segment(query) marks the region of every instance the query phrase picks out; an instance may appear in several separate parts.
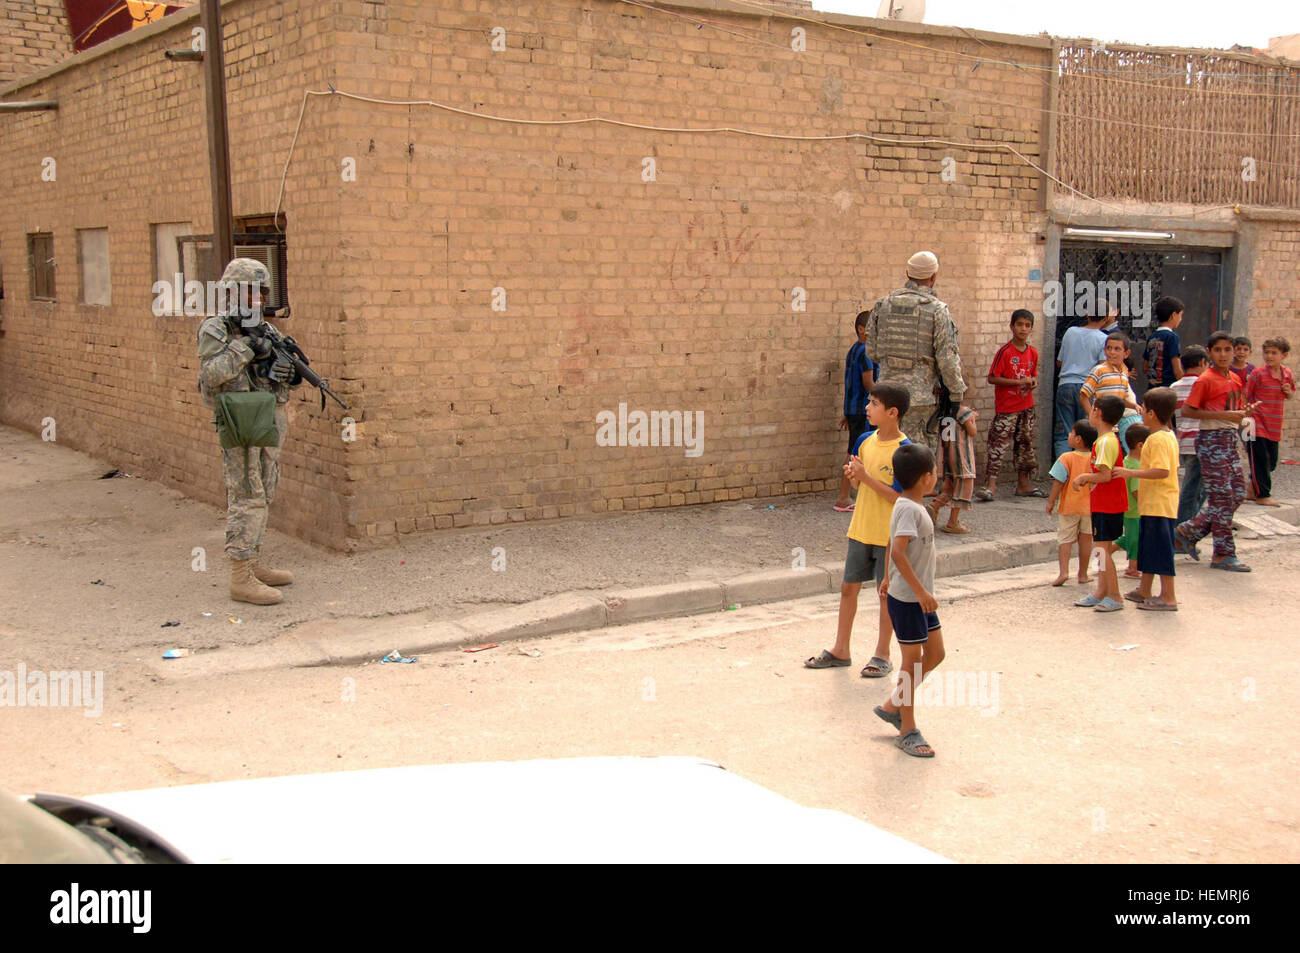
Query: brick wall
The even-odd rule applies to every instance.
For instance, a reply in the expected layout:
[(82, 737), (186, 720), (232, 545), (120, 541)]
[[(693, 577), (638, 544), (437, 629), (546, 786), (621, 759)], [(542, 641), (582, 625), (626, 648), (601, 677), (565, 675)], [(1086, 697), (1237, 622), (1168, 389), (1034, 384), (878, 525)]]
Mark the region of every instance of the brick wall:
[[(1255, 253), (1250, 279), (1253, 283), (1253, 294), (1245, 325), (1254, 347), (1250, 363), (1263, 365), (1262, 345), (1266, 338), (1281, 336), (1287, 338), (1293, 350), (1285, 362), (1300, 379), (1300, 277), (1295, 264), (1300, 260), (1300, 220), (1292, 222), (1257, 222), (1252, 224)], [(1300, 453), (1300, 404), (1293, 400), (1285, 405), (1283, 434), (1280, 448), (1283, 458), (1293, 458)]]
[(72, 54), (72, 41), (62, 0), (0, 0), (0, 85), (42, 68), (56, 64)]
[[(335, 101), (346, 142), (304, 144), (312, 154), (362, 149), (357, 182), (342, 190), (342, 214), (356, 271), (345, 279), (349, 372), (364, 380), (363, 438), (352, 449), (356, 531), (376, 538), (407, 531), (818, 490), (838, 482), (843, 363), (857, 310), (902, 283), (904, 260), (919, 248), (933, 248), (942, 262), (939, 286), (960, 325), (975, 405), (992, 418), (991, 394), (982, 379), (1012, 310), (1042, 297), (1027, 272), (1040, 265), (1037, 175), (1006, 153), (845, 141), (797, 142), (734, 135), (661, 132), (604, 125), (542, 126), (496, 123), (425, 107), (396, 107)], [(666, 127), (738, 126), (773, 134), (831, 135), (860, 130), (887, 136), (1013, 142), (1030, 156), (1038, 154), (1041, 86), (1034, 74), (988, 66), (975, 75), (942, 53), (976, 45), (944, 36), (864, 46), (854, 34), (808, 25), (808, 52), (790, 50), (791, 21), (709, 12), (721, 28), (701, 30), (681, 16), (606, 1), (484, 12), (477, 3), (343, 3), (337, 20), (340, 88), (374, 97), (429, 99), (474, 112), (533, 119), (600, 117)], [(597, 414), (631, 409), (703, 412), (703, 453), (689, 459), (682, 448), (603, 447), (596, 443)], [(1045, 48), (993, 45), (987, 56), (1046, 63)], [(641, 180), (645, 156), (657, 162), (657, 182)], [(506, 312), (491, 310), (493, 288), (505, 288)], [(806, 311), (792, 310), (794, 287), (807, 289)], [(505, 52), (490, 49), (493, 28), (505, 30)], [(942, 179), (944, 156), (954, 157), (956, 181)]]
[[(55, 418), (57, 440), (140, 476), (159, 480), (200, 499), (224, 506), (218, 444), (196, 390), (195, 317), (154, 317), (152, 223), (190, 221), (198, 233), (212, 230), (201, 64), (165, 61), (163, 50), (189, 46), (198, 8), (122, 35), (75, 57), (74, 66), (10, 89), (6, 98), (58, 98), (59, 111), (0, 115), (0, 143), (8, 188), (0, 210), (0, 267), (6, 283), (0, 338), (0, 421), (39, 433), (43, 418)], [(332, 36), (326, 24), (301, 12), (315, 3), (224, 3), (235, 215), (272, 212), (305, 85), (323, 88), (331, 67)], [(318, 184), (298, 184), (300, 172), (324, 176), (317, 159), (299, 154), (289, 180), (296, 202), (288, 223), (294, 251), (289, 267), (294, 314), (286, 325), (325, 374), (341, 375), (342, 331), (330, 283), (341, 270), (335, 192)], [(334, 546), (345, 535), (346, 464), (335, 415), (323, 416), (309, 394), (301, 392), (291, 407), (291, 435), (283, 460), (282, 502), (273, 511), (273, 525)], [(75, 229), (108, 227), (112, 305), (80, 304)], [(29, 302), (25, 232), (54, 232), (57, 302)], [(308, 116), (304, 136), (333, 139), (329, 109)], [(46, 157), (54, 160), (55, 181), (41, 179)], [(178, 559), (188, 559), (189, 545), (178, 546)]]
[[(274, 525), (319, 543), (353, 548), (391, 541), (404, 532), (822, 490), (838, 483), (843, 364), (855, 313), (902, 283), (905, 258), (922, 247), (940, 256), (939, 290), (959, 325), (970, 398), (987, 427), (994, 411), (985, 373), (1015, 307), (1041, 312), (1042, 288), (1028, 273), (1044, 266), (1039, 175), (1005, 149), (839, 139), (804, 141), (774, 137), (847, 134), (1007, 145), (1040, 161), (1043, 76), (997, 62), (1045, 65), (1047, 43), (870, 22), (870, 37), (805, 22), (807, 51), (792, 51), (788, 18), (731, 12), (715, 2), (657, 10), (600, 0), (484, 10), (476, 0), (225, 4), (236, 215), (273, 211), (305, 89), (335, 88), (368, 98), (433, 100), (467, 113), (311, 96), (285, 181), (293, 333), (353, 406), (357, 440), (344, 441), (334, 404), (322, 414), (307, 388), (295, 398)], [(187, 44), (196, 16), (188, 11), (95, 48), (50, 75), (0, 93), (61, 99), (59, 112), (1, 116), (0, 154), (15, 186), (0, 210), (0, 263), (8, 280), (0, 346), (0, 420), (34, 431), (54, 415), (59, 440), (218, 504), (222, 498), (214, 436), (195, 392), (194, 319), (153, 317), (150, 222), (188, 221), (210, 229), (201, 67), (164, 61), (162, 50)], [(702, 448), (601, 446), (597, 419), (626, 410), (701, 413)], [(75, 228), (108, 227), (114, 303), (104, 308), (76, 303)], [(25, 232), (54, 231), (60, 300), (52, 305), (26, 300)], [(1263, 225), (1256, 258), (1267, 274), (1295, 256), (1295, 230)], [(1294, 286), (1258, 281), (1257, 319), (1294, 313)], [(596, 116), (669, 131), (603, 124), (549, 125), (492, 122), (481, 115), (552, 121)], [(44, 156), (59, 158), (57, 183), (39, 180)], [(771, 137), (681, 130), (736, 126)], [(499, 26), (506, 49), (490, 47)]]

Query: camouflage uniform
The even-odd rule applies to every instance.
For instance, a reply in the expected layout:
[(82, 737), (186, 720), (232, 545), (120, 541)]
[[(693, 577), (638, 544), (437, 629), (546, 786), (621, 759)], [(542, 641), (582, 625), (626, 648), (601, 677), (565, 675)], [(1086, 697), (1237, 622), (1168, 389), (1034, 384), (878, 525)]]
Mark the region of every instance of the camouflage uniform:
[(246, 338), (239, 333), (239, 318), (220, 314), (203, 320), (198, 329), (197, 342), (200, 361), (199, 384), (204, 405), (214, 410), (213, 425), (216, 429), (215, 396), (223, 392), (259, 390), (273, 392), (276, 398), (275, 419), (279, 440), (275, 447), (236, 447), (223, 450), (223, 477), (227, 491), (228, 508), (225, 551), (231, 560), (254, 559), (262, 544), (267, 524), (269, 507), (275, 495), (279, 477), (279, 459), (287, 428), (287, 407), (292, 386), (256, 375), (252, 363), (255, 355)]
[(937, 388), (941, 380), (954, 403), (959, 403), (966, 389), (962, 375), (956, 329), (945, 303), (938, 299), (930, 288), (909, 277), (904, 287), (879, 300), (872, 309), (866, 327), (867, 352), (880, 367), (878, 379), (900, 384), (909, 391), (910, 408), (900, 421), (900, 428), (913, 442), (922, 443), (937, 453), (936, 434), (926, 432), (926, 426), (938, 404)]

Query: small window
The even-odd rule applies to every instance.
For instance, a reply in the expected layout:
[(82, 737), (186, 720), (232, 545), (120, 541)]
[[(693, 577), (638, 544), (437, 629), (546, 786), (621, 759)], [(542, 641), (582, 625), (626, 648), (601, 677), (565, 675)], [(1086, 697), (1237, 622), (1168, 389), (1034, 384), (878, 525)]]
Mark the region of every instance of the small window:
[[(266, 265), (271, 276), (270, 295), (267, 304), (274, 308), (286, 307), (289, 301), (287, 273), (287, 237), (284, 232), (285, 219), (282, 214), (277, 222), (271, 215), (239, 217), (235, 219), (234, 257), (254, 258)], [(201, 235), (181, 235), (177, 239), (181, 269), (185, 280), (216, 281), (225, 268), (216, 261), (211, 234)]]
[(27, 236), (30, 280), (30, 299), (35, 300), (55, 300), (55, 276), (54, 245), (52, 233), (32, 233)]
[(81, 279), (81, 303), (92, 305), (106, 306), (111, 305), (111, 276), (109, 264), (109, 237), (107, 228), (77, 230), (78, 256)]
[(155, 281), (165, 282), (174, 289), (179, 285), (182, 292), (178, 295), (173, 292), (173, 310), (169, 313), (175, 315), (183, 313), (184, 287), (184, 271), (178, 239), (191, 234), (193, 230), (192, 224), (188, 222), (178, 223), (158, 223), (153, 225), (154, 269)]

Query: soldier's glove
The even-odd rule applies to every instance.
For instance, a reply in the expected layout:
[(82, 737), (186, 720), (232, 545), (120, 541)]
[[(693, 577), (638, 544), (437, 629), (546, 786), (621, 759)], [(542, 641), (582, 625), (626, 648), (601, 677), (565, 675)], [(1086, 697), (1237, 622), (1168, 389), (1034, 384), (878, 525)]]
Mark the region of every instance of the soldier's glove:
[(282, 358), (277, 360), (271, 365), (268, 377), (281, 383), (291, 383), (295, 375), (295, 369), (293, 364), (289, 361)]
[(273, 345), (269, 338), (262, 336), (250, 336), (245, 336), (245, 340), (253, 350), (255, 354), (255, 359), (259, 360), (268, 357), (272, 351)]

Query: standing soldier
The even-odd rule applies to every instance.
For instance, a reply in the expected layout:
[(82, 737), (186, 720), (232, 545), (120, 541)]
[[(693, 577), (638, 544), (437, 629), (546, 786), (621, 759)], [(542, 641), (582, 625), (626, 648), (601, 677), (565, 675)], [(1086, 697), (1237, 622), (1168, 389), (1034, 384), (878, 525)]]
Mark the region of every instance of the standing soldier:
[(966, 390), (961, 371), (956, 329), (945, 303), (936, 297), (933, 291), (938, 268), (937, 257), (930, 251), (921, 251), (908, 258), (906, 285), (876, 302), (868, 319), (866, 338), (867, 349), (880, 367), (879, 378), (903, 385), (909, 392), (911, 404), (899, 427), (912, 441), (929, 446), (937, 453), (932, 436), (926, 432), (927, 425), (939, 407), (943, 387), (953, 408), (959, 404)]
[(200, 361), (199, 384), (204, 405), (213, 410), (216, 427), (216, 395), (227, 392), (270, 391), (276, 396), (274, 417), (279, 440), (275, 446), (224, 448), (223, 472), (228, 504), (225, 551), (231, 562), (230, 599), (258, 605), (279, 604), (283, 595), (271, 586), (288, 586), (293, 580), (291, 573), (259, 565), (259, 555), (279, 477), (279, 458), (287, 427), (287, 404), (291, 388), (302, 380), (290, 362), (276, 359), (268, 368), (259, 359), (267, 356), (271, 347), (264, 337), (247, 334), (263, 323), (261, 303), (269, 293), (270, 275), (265, 265), (252, 259), (236, 258), (228, 264), (219, 283), (225, 298), (219, 313), (204, 320), (198, 329), (197, 342)]

